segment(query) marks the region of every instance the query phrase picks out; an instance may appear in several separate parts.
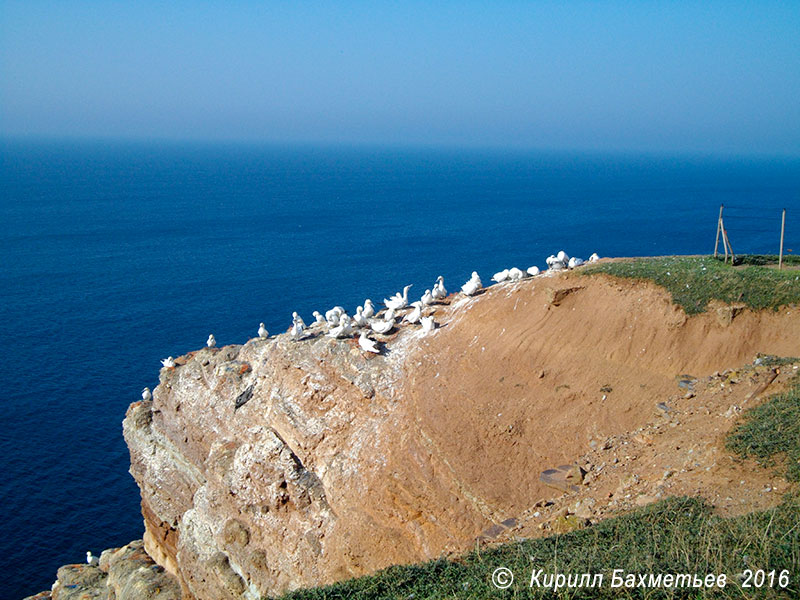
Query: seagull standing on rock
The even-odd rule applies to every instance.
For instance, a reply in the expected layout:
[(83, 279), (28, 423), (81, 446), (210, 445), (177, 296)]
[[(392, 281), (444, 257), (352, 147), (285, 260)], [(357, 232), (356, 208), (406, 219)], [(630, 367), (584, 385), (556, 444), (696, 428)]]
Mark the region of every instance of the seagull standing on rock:
[(265, 327), (265, 325), (262, 321), (259, 326), (258, 333), (259, 338), (264, 339), (265, 339), (269, 336), (269, 332), (268, 331)]
[(174, 357), (170, 356), (165, 359), (162, 359), (161, 362), (162, 366), (166, 368), (174, 368), (175, 366)]
[(293, 324), (290, 333), (291, 337), (294, 341), (298, 341), (302, 335), (305, 328), (305, 324), (303, 320), (297, 312), (293, 312)]
[(371, 299), (366, 299), (364, 305), (363, 311), (362, 313), (365, 318), (369, 319), (375, 315), (375, 309)]
[(388, 309), (393, 309), (398, 310), (404, 308), (408, 305), (408, 291), (412, 286), (414, 284), (410, 284), (404, 287), (402, 295), (399, 292), (397, 293), (389, 299), (384, 299), (384, 303)]
[(324, 324), (326, 323), (326, 319), (318, 312), (320, 311), (313, 311), (312, 315), (315, 319), (315, 323), (318, 324)]
[(371, 321), (370, 326), (373, 332), (380, 334), (385, 334), (389, 332), (394, 326), (394, 319), (388, 320), (375, 319)]
[(91, 551), (87, 551), (86, 554), (86, 563), (92, 566), (98, 566), (99, 564), (99, 558), (92, 555)]
[(600, 258), (598, 254), (597, 253), (593, 253), (589, 258), (589, 262), (592, 263), (598, 262)]
[(473, 271), (470, 279), (461, 287), (461, 291), (468, 296), (473, 296), (482, 288), (482, 284), (481, 280), (476, 271)]
[(432, 290), (426, 289), (421, 299), (422, 304), (426, 306), (432, 305), (435, 300), (435, 299), (431, 291)]
[(447, 291), (444, 285), (443, 280), (443, 276), (438, 276), (437, 281), (432, 291), (432, 294), (435, 300), (441, 300), (447, 297)]
[(540, 274), (540, 270), (538, 266), (532, 266), (527, 269), (527, 273), (532, 276), (536, 276)]
[(367, 337), (367, 331), (362, 331), (358, 341), (359, 341), (359, 345), (364, 351), (373, 353), (380, 354), (380, 350), (378, 349), (376, 341), (372, 340)]
[(216, 341), (213, 335), (214, 334), (210, 334), (208, 338), (206, 343), (208, 348), (214, 348), (216, 345)]
[(367, 319), (363, 313), (363, 307), (359, 306), (356, 311), (356, 313), (352, 319), (353, 323), (358, 327), (364, 327), (368, 325)]
[(519, 281), (525, 277), (525, 273), (518, 268), (514, 267), (508, 270), (508, 278), (512, 281)]
[(331, 328), (328, 334), (330, 337), (337, 338), (343, 338), (348, 336), (352, 334), (352, 326), (350, 322), (350, 318), (345, 315), (343, 315), (339, 322), (338, 326)]
[(411, 304), (415, 308), (403, 318), (403, 322), (407, 322), (413, 324), (418, 323), (421, 317), (422, 301), (418, 301)]
[(509, 270), (505, 268), (504, 270), (496, 273), (492, 276), (492, 280), (498, 283), (505, 281), (509, 279)]
[(147, 387), (145, 387), (142, 391), (142, 400), (146, 402), (152, 400), (152, 395), (151, 390)]

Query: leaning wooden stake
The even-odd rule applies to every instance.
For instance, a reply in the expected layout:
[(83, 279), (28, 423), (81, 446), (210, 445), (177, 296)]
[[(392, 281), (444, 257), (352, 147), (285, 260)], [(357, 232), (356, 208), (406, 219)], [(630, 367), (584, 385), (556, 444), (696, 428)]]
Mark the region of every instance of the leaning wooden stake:
[(722, 232), (724, 241), (727, 243), (727, 247), (730, 251), (731, 259), (732, 266), (735, 262), (735, 254), (730, 243), (729, 236), (728, 238), (727, 232), (723, 226)]
[(779, 269), (783, 268), (782, 267), (782, 259), (783, 253), (784, 239), (785, 221), (786, 209), (783, 209), (782, 214), (781, 233), (780, 240), (779, 263)]
[(719, 226), (722, 237), (723, 246), (724, 252), (724, 262), (727, 263), (728, 257), (729, 252), (728, 251), (727, 239), (724, 231), (724, 223), (722, 222), (722, 218), (720, 218)]
[(715, 245), (714, 252), (714, 257), (717, 258), (718, 254), (718, 247), (721, 229), (722, 223), (722, 217), (724, 205), (721, 204), (718, 219)]

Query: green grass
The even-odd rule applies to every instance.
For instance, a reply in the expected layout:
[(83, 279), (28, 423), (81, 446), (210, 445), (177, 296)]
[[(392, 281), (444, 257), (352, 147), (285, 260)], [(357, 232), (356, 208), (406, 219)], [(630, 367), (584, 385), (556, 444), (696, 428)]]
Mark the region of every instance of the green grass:
[(741, 456), (754, 458), (765, 466), (773, 466), (777, 463), (783, 463), (786, 478), (800, 483), (800, 383), (785, 393), (774, 396), (764, 403), (744, 413), (739, 424), (727, 439), (727, 447)]
[[(747, 569), (789, 569), (791, 585), (788, 589), (762, 590), (762, 597), (796, 597), (800, 592), (800, 497), (789, 498), (777, 508), (728, 519), (712, 515), (709, 505), (697, 498), (671, 498), (624, 516), (606, 520), (589, 528), (558, 536), (506, 544), (492, 549), (472, 552), (457, 560), (438, 560), (416, 565), (392, 567), (372, 575), (324, 587), (298, 591), (285, 595), (282, 600), (359, 600), (388, 599), (419, 600), (439, 598), (477, 599), (494, 598), (687, 598), (734, 598), (753, 597), (752, 591), (740, 588), (737, 575)], [(729, 575), (727, 588), (712, 593), (690, 589), (612, 589), (610, 585), (613, 569), (623, 569), (625, 573), (712, 573)], [(552, 590), (529, 586), (533, 569), (543, 569), (543, 573), (604, 573), (603, 587), (563, 589), (554, 595)], [(514, 573), (514, 583), (506, 590), (495, 589), (491, 581), (492, 572), (501, 565)]]
[[(640, 258), (617, 262), (590, 265), (581, 271), (586, 274), (603, 273), (617, 277), (649, 280), (667, 289), (672, 296), (673, 302), (682, 307), (687, 314), (697, 314), (705, 311), (710, 300), (715, 299), (728, 303), (741, 302), (754, 309), (776, 309), (781, 306), (800, 302), (800, 271), (793, 269), (779, 270), (762, 265), (768, 260), (764, 257), (758, 256), (757, 264), (747, 264), (748, 256), (741, 257), (744, 266), (731, 266), (711, 257), (692, 257), (676, 256), (670, 257)], [(800, 257), (791, 257), (794, 264)]]

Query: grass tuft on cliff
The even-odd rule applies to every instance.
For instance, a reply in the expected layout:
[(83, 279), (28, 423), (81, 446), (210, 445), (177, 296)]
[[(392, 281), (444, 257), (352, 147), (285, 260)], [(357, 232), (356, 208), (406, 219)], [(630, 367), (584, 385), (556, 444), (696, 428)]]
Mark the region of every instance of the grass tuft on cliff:
[(800, 382), (791, 389), (785, 393), (774, 396), (762, 404), (746, 411), (742, 416), (738, 425), (729, 436), (726, 442), (727, 448), (745, 458), (755, 458), (762, 466), (774, 466), (780, 462), (785, 463), (785, 478), (796, 482), (800, 481)]
[[(589, 528), (562, 535), (507, 544), (483, 551), (474, 551), (457, 560), (438, 560), (416, 565), (391, 567), (375, 574), (324, 587), (296, 591), (283, 596), (282, 600), (366, 600), (389, 599), (420, 600), (438, 598), (478, 599), (495, 598), (659, 598), (744, 598), (760, 591), (761, 597), (796, 597), (800, 592), (800, 497), (791, 496), (778, 508), (727, 519), (713, 515), (710, 507), (698, 498), (671, 498), (623, 516), (606, 520)], [(625, 574), (673, 573), (728, 574), (728, 583), (724, 590), (649, 588), (631, 589), (610, 587), (613, 569), (623, 569)], [(533, 569), (548, 573), (579, 574), (604, 574), (602, 587), (563, 589), (555, 596), (551, 590), (529, 585)], [(738, 575), (748, 569), (789, 570), (789, 589), (747, 590), (741, 587)], [(498, 590), (492, 583), (492, 574), (498, 567), (507, 567), (514, 575), (514, 582), (508, 589)]]
[[(781, 306), (800, 302), (800, 270), (793, 268), (776, 270), (777, 258), (762, 255), (740, 256), (740, 262), (734, 267), (710, 256), (691, 257), (677, 256), (643, 258), (589, 265), (581, 271), (586, 274), (603, 273), (617, 277), (652, 281), (668, 290), (672, 296), (673, 302), (682, 307), (687, 314), (697, 314), (705, 311), (709, 302), (714, 299), (728, 303), (741, 302), (753, 309), (776, 309)], [(800, 257), (785, 257), (786, 264), (792, 266), (800, 263)]]

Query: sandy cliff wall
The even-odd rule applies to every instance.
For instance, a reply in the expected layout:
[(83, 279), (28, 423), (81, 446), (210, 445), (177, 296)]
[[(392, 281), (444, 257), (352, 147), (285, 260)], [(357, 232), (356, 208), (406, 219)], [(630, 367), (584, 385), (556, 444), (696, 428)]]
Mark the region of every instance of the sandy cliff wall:
[(676, 387), (676, 376), (688, 371), (697, 376), (752, 360), (756, 352), (800, 355), (800, 312), (797, 308), (758, 314), (742, 311), (731, 322), (722, 310), (687, 319), (662, 289), (632, 282), (569, 274), (495, 286), (473, 300), (457, 296), (436, 309), (437, 332), (423, 337), (418, 326), (406, 326), (387, 339), (381, 356), (364, 355), (354, 340), (334, 340), (312, 331), (309, 339), (294, 343), (285, 335), (220, 349), (204, 349), (178, 359), (176, 368), (162, 369), (152, 402), (131, 405), (123, 429), (131, 454), (131, 471), (141, 489), (147, 553), (179, 578), (185, 595), (209, 599), (252, 598), (359, 575), (395, 563), (415, 561), (468, 548), (483, 531), (530, 508), (545, 492), (538, 478), (543, 469), (568, 462), (586, 450), (590, 439), (632, 430), (651, 416), (654, 402)]

